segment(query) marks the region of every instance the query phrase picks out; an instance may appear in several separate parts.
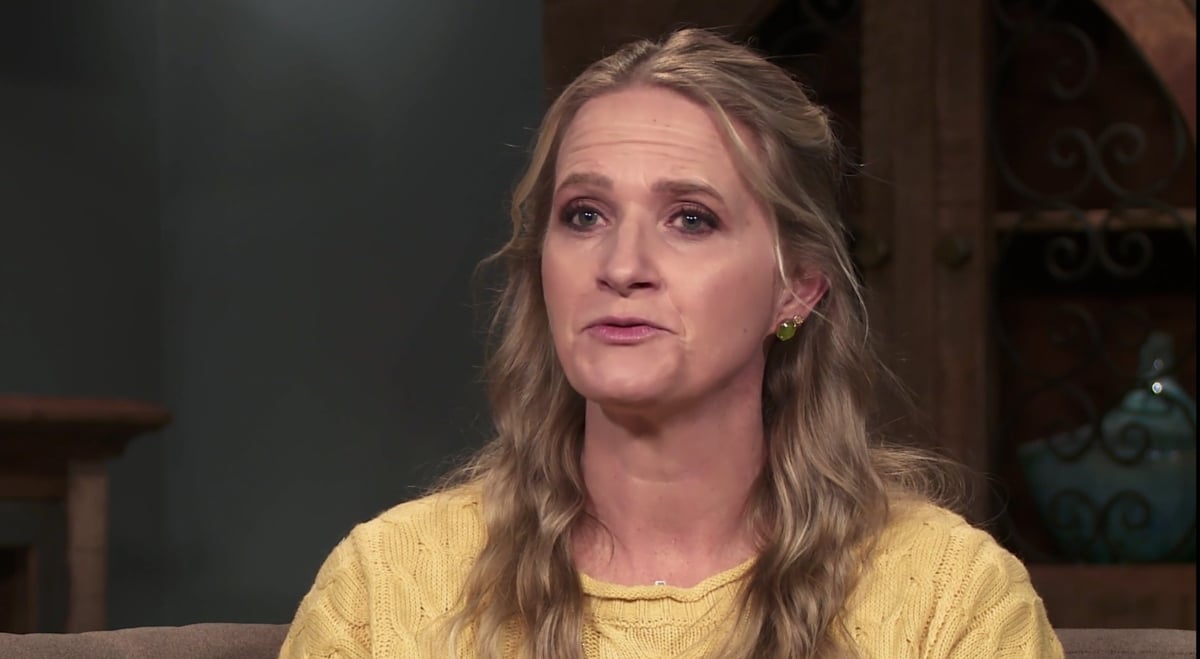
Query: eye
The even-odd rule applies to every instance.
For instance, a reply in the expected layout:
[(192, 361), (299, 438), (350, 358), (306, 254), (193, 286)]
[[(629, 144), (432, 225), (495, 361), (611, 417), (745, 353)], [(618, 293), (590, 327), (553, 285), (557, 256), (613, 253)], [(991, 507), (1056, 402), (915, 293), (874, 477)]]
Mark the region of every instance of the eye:
[(602, 216), (598, 210), (588, 204), (581, 202), (572, 202), (563, 207), (560, 219), (564, 224), (573, 229), (580, 230), (585, 230), (590, 229), (598, 225), (602, 220)]
[(719, 221), (715, 214), (700, 206), (689, 205), (679, 208), (671, 218), (673, 226), (683, 233), (693, 235), (700, 235), (714, 231), (719, 227)]

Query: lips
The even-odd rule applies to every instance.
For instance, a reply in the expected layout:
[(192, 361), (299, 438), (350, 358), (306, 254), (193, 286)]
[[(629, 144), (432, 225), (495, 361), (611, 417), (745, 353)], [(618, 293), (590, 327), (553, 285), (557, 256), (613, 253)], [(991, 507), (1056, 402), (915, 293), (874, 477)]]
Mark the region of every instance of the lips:
[(659, 325), (643, 318), (631, 317), (606, 317), (597, 320), (586, 326), (585, 333), (603, 344), (615, 346), (635, 346), (646, 342), (659, 336), (665, 335), (668, 331)]
[(643, 326), (658, 330), (666, 330), (662, 326), (646, 319), (635, 317), (624, 317), (611, 316), (598, 319), (588, 324), (585, 329), (589, 329), (597, 327), (630, 328), (634, 328)]

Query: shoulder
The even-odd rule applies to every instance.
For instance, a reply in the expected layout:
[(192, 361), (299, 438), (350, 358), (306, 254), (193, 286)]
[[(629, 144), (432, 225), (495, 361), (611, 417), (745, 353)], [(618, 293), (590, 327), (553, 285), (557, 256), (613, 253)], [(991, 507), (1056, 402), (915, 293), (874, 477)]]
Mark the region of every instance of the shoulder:
[(1061, 656), (1061, 651), (1049, 625), (1041, 600), (1035, 592), (1025, 566), (986, 531), (974, 526), (958, 514), (924, 501), (894, 503), (888, 523), (878, 539), (850, 607), (853, 634), (860, 639), (886, 640), (885, 646), (894, 649), (916, 638), (927, 656), (952, 656), (970, 646), (975, 656)]
[(480, 509), (480, 488), (468, 485), (432, 494), (394, 506), (368, 521), (359, 524), (350, 532), (347, 542), (352, 543), (358, 556), (394, 559), (422, 554), (435, 555), (443, 559), (473, 559), (483, 545), (485, 531)]
[(479, 492), (469, 487), (449, 490), (400, 504), (357, 526), (333, 549), (320, 569), (314, 583), (299, 606), (280, 657), (336, 656), (343, 657), (389, 656), (419, 656), (418, 639), (436, 619), (452, 609), (468, 570), (483, 543), (483, 524), (479, 512)]
[(931, 503), (919, 501), (899, 501), (891, 506), (888, 522), (878, 539), (876, 547), (876, 558), (911, 559), (926, 567), (936, 564), (953, 564), (960, 565), (964, 562), (987, 561), (1005, 562), (1012, 557), (988, 532), (974, 526), (957, 513)]
[(1017, 592), (1028, 598), (1035, 598), (1026, 567), (986, 531), (972, 525), (959, 514), (927, 502), (907, 501), (893, 505), (888, 524), (878, 538), (873, 557), (869, 564), (874, 572), (896, 576), (904, 575), (909, 583), (927, 586), (938, 596), (947, 596), (946, 589), (953, 585), (981, 589), (978, 593), (954, 592), (956, 596), (973, 597), (995, 592)]

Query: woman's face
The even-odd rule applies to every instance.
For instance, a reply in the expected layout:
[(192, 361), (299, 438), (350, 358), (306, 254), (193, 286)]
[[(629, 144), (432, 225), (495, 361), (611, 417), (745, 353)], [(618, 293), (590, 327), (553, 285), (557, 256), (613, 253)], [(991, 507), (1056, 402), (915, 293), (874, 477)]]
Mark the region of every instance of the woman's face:
[(782, 320), (803, 311), (798, 301), (784, 290), (774, 256), (774, 241), (768, 214), (744, 180), (712, 113), (676, 92), (641, 85), (587, 101), (568, 126), (557, 155), (551, 216), (543, 247), (542, 268), (544, 295), (557, 355), (571, 385), (592, 403), (628, 408), (687, 405), (721, 392), (741, 391), (758, 399), (764, 365), (764, 341)]

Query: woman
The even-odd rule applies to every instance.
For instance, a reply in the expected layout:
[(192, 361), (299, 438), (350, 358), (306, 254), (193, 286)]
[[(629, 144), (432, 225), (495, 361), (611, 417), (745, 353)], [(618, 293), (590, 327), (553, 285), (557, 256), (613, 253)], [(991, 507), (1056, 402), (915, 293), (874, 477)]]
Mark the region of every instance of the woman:
[(589, 68), (562, 93), (544, 118), (529, 168), (513, 195), (513, 236), (496, 257), (507, 269), (486, 372), (497, 435), (436, 494), (399, 506), (356, 528), (332, 553), (299, 608), (282, 657), (745, 657), (1050, 657), (1063, 654), (1023, 566), (989, 537), (933, 502), (926, 457), (881, 445), (868, 431), (866, 418), (881, 371), (867, 344), (865, 315), (834, 202), (841, 176), (838, 145), (826, 116), (784, 72), (751, 52), (703, 31), (684, 30), (659, 43), (635, 42)]

